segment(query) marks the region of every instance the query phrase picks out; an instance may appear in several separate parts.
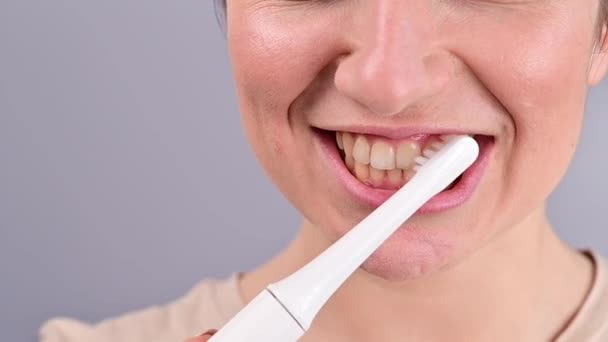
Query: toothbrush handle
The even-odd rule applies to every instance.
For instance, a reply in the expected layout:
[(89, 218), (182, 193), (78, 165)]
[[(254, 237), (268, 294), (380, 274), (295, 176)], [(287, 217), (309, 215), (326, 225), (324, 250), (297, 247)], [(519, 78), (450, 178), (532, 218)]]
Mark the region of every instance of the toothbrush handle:
[(208, 342), (248, 342), (252, 341), (269, 342), (296, 342), (304, 333), (304, 331), (292, 316), (274, 296), (265, 288), (244, 308), (218, 331)]

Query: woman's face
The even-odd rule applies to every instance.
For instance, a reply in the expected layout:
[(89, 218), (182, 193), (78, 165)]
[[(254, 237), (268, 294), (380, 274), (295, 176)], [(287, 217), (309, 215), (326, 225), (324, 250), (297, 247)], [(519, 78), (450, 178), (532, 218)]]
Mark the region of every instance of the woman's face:
[(479, 160), (451, 189), (439, 195), (402, 227), (362, 266), (365, 270), (388, 279), (408, 279), (453, 265), (466, 254), (481, 248), (492, 238), (512, 228), (543, 208), (544, 201), (560, 180), (573, 156), (580, 132), (588, 84), (600, 80), (607, 57), (593, 51), (599, 6), (598, 0), (521, 0), (388, 0), (360, 1), (228, 0), (228, 42), (245, 131), (260, 163), (281, 191), (330, 242), (340, 237), (412, 176), (411, 159), (445, 133), (473, 134), (482, 146)]

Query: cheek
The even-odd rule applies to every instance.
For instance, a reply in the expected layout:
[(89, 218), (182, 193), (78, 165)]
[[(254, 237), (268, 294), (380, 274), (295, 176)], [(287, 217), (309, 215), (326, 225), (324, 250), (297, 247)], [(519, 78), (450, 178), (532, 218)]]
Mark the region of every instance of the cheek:
[(481, 80), (503, 106), (517, 126), (517, 130), (540, 129), (546, 133), (552, 132), (566, 121), (580, 120), (580, 111), (583, 107), (586, 93), (586, 71), (589, 61), (590, 47), (587, 43), (591, 31), (583, 30), (576, 31), (558, 21), (556, 22), (542, 22), (535, 25), (523, 24), (519, 25), (519, 29), (501, 30), (497, 27), (490, 29), (479, 37), (477, 42), (473, 41), (474, 46), (463, 52)]
[[(291, 124), (290, 107), (294, 99), (298, 97), (316, 76), (327, 61), (328, 51), (323, 51), (319, 46), (331, 47), (335, 45), (326, 38), (332, 36), (329, 26), (330, 20), (325, 24), (319, 20), (312, 25), (295, 14), (285, 13), (276, 14), (269, 10), (258, 9), (254, 10), (235, 10), (238, 20), (228, 22), (228, 44), (244, 127), (258, 157), (263, 153), (271, 152), (276, 158), (289, 155), (283, 151), (292, 149), (293, 134)], [(280, 9), (280, 11), (289, 11), (289, 9)]]
[(310, 86), (322, 69), (326, 67), (341, 48), (336, 40), (338, 28), (333, 14), (317, 15), (302, 15), (302, 10), (295, 10), (291, 8), (281, 8), (279, 13), (273, 13), (277, 9), (242, 10), (236, 15), (240, 19), (229, 23), (228, 42), (242, 121), (248, 139), (259, 162), (271, 179), (292, 202), (300, 200), (307, 194), (306, 183), (312, 182), (313, 176), (302, 173), (310, 172), (310, 161), (306, 160), (309, 144), (302, 142), (311, 139), (311, 135), (302, 113), (295, 115), (291, 110), (295, 100)]
[(512, 24), (508, 30), (492, 21), (480, 19), (472, 25), (479, 33), (466, 40), (466, 46), (461, 46), (459, 53), (482, 83), (503, 109), (506, 121), (510, 123), (509, 136), (501, 137), (501, 142), (506, 148), (504, 171), (506, 181), (513, 183), (505, 185), (512, 189), (539, 189), (534, 195), (534, 202), (545, 198), (563, 175), (572, 157), (581, 127), (587, 88), (586, 81), (586, 72), (589, 61), (592, 22), (587, 22), (584, 16), (552, 14), (545, 18), (532, 18), (508, 19)]
[(284, 112), (280, 115), (286, 115), (286, 111), (292, 102), (311, 82), (328, 61), (330, 49), (337, 49), (329, 37), (333, 37), (330, 19), (319, 19), (311, 23), (297, 15), (279, 14), (261, 10), (253, 13), (244, 13), (237, 17), (246, 19), (229, 23), (228, 41), (235, 81), (240, 96), (247, 105), (266, 115), (273, 115), (277, 112)]
[[(586, 35), (578, 36), (570, 32), (540, 32), (536, 45), (529, 43), (514, 56), (510, 64), (512, 79), (506, 78), (505, 86), (508, 98), (511, 102), (504, 101), (511, 112), (515, 127), (515, 133), (513, 163), (522, 170), (521, 179), (543, 188), (542, 190), (552, 190), (563, 176), (574, 154), (581, 129), (587, 88), (586, 81), (586, 68), (588, 64), (588, 49), (586, 45), (581, 46), (581, 41), (585, 41)], [(509, 70), (504, 70), (504, 75), (509, 75)], [(512, 87), (511, 82), (518, 85)]]

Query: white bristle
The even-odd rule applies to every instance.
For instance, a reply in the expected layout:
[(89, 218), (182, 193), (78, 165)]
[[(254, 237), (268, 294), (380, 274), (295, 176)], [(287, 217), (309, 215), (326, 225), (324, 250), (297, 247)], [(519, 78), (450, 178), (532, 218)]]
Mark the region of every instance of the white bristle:
[(434, 151), (430, 149), (425, 149), (423, 152), (423, 156), (428, 157), (426, 158), (430, 158), (437, 153), (435, 152), (437, 151)]
[(415, 161), (418, 165), (423, 165), (427, 160), (428, 162), (428, 158), (426, 158), (422, 156), (419, 156), (414, 159)]

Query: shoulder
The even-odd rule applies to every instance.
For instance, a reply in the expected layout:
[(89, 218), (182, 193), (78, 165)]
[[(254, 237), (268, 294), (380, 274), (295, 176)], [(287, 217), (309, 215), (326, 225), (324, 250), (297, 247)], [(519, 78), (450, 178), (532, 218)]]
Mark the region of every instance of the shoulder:
[(39, 329), (39, 342), (74, 342), (78, 341), (97, 342), (109, 342), (144, 341), (148, 342), (165, 341), (182, 341), (205, 330), (223, 325), (227, 320), (239, 310), (242, 305), (238, 289), (237, 273), (223, 279), (208, 279), (201, 282), (193, 288), (184, 296), (170, 303), (160, 306), (155, 306), (132, 312), (94, 324), (90, 324), (67, 318), (58, 318), (48, 321)]
[(591, 258), (595, 266), (594, 278), (592, 286), (585, 301), (565, 332), (557, 341), (560, 342), (573, 342), (577, 341), (593, 342), (608, 341), (608, 260), (597, 252), (591, 251), (584, 252)]
[(596, 272), (595, 287), (590, 294), (589, 299), (593, 304), (591, 309), (590, 316), (596, 316), (590, 319), (597, 320), (598, 324), (598, 331), (597, 335), (598, 341), (608, 341), (608, 259), (605, 258), (594, 252), (594, 257), (596, 261), (597, 268)]

